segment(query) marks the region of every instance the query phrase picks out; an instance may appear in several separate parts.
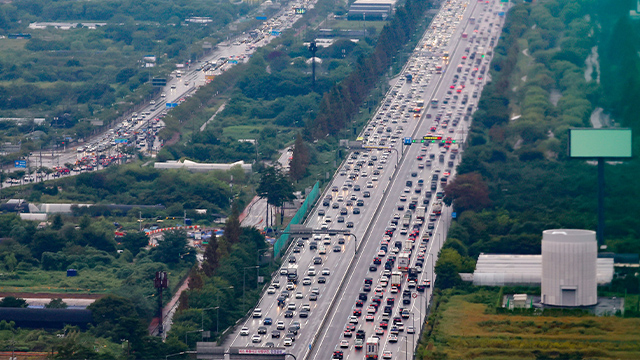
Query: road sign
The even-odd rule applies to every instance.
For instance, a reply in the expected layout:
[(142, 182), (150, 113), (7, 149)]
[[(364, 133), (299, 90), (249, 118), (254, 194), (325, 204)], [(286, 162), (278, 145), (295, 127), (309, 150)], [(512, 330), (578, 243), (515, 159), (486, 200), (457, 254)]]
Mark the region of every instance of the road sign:
[(167, 107), (165, 108), (173, 108), (178, 106), (178, 103), (171, 103), (167, 102), (165, 106)]
[(26, 168), (26, 161), (24, 160), (16, 160), (14, 163), (14, 167), (17, 168)]
[(152, 81), (152, 86), (157, 87), (163, 87), (167, 85), (167, 81), (166, 78), (153, 78)]
[(117, 144), (122, 143), (128, 143), (128, 140), (126, 139), (116, 139), (113, 141)]
[(412, 138), (410, 137), (406, 137), (402, 140), (404, 141), (404, 145), (411, 145), (412, 141)]
[(267, 17), (265, 16), (256, 16), (256, 20), (267, 20)]
[(412, 292), (412, 297), (415, 298), (417, 298), (418, 295), (415, 291), (413, 294)]
[(452, 212), (451, 215), (451, 216), (453, 219), (457, 218), (457, 213), (456, 212)]

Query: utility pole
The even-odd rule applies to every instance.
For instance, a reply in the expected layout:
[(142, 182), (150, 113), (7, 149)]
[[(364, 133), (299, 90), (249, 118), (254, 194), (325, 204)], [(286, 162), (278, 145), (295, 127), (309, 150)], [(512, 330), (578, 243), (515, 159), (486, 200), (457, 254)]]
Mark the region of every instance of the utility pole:
[(312, 41), (309, 46), (309, 50), (312, 54), (312, 90), (315, 90), (315, 68), (316, 56), (316, 52), (318, 49), (317, 45), (315, 41)]

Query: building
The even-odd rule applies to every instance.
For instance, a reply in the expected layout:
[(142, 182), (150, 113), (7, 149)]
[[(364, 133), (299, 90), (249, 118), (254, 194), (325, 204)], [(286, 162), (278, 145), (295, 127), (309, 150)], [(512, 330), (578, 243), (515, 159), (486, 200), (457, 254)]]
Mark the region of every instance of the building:
[(184, 160), (182, 161), (176, 161), (158, 162), (154, 163), (154, 168), (161, 169), (177, 169), (184, 168), (190, 171), (195, 172), (205, 172), (217, 170), (223, 171), (227, 171), (236, 166), (238, 166), (246, 172), (251, 172), (252, 168), (252, 164), (246, 164), (242, 161), (237, 162), (228, 164), (204, 163), (198, 163), (188, 160)]
[(393, 12), (396, 2), (393, 0), (355, 0), (350, 7), (347, 16), (347, 20), (356, 20), (360, 21), (373, 20), (386, 20)]

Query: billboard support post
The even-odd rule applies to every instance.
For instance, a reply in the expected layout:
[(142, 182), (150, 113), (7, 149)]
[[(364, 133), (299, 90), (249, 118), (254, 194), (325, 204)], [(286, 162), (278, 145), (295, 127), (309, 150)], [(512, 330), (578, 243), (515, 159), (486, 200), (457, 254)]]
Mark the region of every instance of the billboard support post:
[(605, 190), (604, 163), (604, 158), (599, 157), (597, 167), (598, 175), (598, 216), (597, 233), (597, 240), (600, 246), (604, 245), (604, 238), (605, 216), (604, 212)]

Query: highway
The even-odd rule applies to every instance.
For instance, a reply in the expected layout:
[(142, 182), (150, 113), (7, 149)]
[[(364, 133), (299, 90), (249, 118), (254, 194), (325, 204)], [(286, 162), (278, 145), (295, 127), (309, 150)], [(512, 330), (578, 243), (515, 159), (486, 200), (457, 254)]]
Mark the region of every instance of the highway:
[[(123, 145), (114, 146), (113, 141), (117, 138), (125, 138), (148, 126), (151, 119), (160, 119), (168, 112), (165, 103), (180, 103), (196, 92), (199, 87), (205, 85), (207, 81), (205, 72), (201, 70), (198, 64), (215, 63), (221, 59), (228, 60), (216, 71), (217, 75), (238, 63), (247, 62), (253, 53), (259, 48), (268, 44), (277, 37), (271, 31), (281, 31), (290, 27), (304, 15), (293, 12), (292, 7), (312, 8), (317, 0), (299, 0), (289, 4), (255, 30), (256, 36), (251, 38), (246, 34), (221, 44), (211, 53), (194, 64), (176, 70), (167, 79), (167, 84), (156, 98), (152, 99), (154, 104), (150, 102), (136, 113), (132, 112), (125, 116), (128, 119), (99, 135), (94, 136), (84, 143), (71, 147), (65, 147), (61, 150), (49, 150), (33, 153), (26, 159), (28, 168), (33, 169), (44, 167), (48, 168), (63, 167), (67, 164), (73, 164), (82, 159), (90, 159), (88, 163), (93, 162), (93, 170), (83, 170), (78, 166), (77, 171), (71, 170), (66, 176), (79, 174), (88, 171), (94, 171), (100, 168), (97, 164), (97, 158), (101, 155), (118, 157), (123, 151)], [(31, 177), (27, 175), (23, 180), (13, 182), (8, 179), (0, 185), (0, 188), (20, 185), (31, 182), (47, 181), (53, 176), (44, 174), (37, 174)], [(146, 156), (152, 156), (164, 145), (156, 139), (150, 148), (145, 146), (140, 149)], [(177, 70), (182, 71), (181, 75), (177, 78)], [(156, 131), (165, 125), (159, 120), (160, 127)], [(139, 119), (129, 120), (135, 115)], [(12, 172), (17, 169), (8, 169)]]
[[(326, 223), (329, 229), (346, 229), (346, 223), (353, 222), (352, 230), (359, 244), (358, 254), (354, 256), (354, 236), (350, 237), (340, 244), (340, 235), (328, 237), (328, 252), (323, 255), (309, 247), (311, 239), (303, 241), (304, 245), (298, 254), (294, 252), (295, 240), (284, 259), (283, 269), (296, 266), (300, 280), (280, 308), (276, 299), (286, 285), (286, 276), (280, 276), (280, 286), (273, 294), (265, 293), (259, 303), (260, 317), (250, 317), (228, 337), (225, 346), (284, 346), (299, 359), (330, 359), (335, 350), (341, 350), (343, 358), (364, 358), (362, 351), (354, 348), (355, 336), (342, 335), (355, 309), (361, 309), (362, 314), (352, 321), (354, 330), (365, 330), (367, 340), (380, 325), (384, 306), (389, 297), (395, 298), (389, 326), (379, 330), (379, 354), (393, 359), (412, 356), (431, 293), (430, 286), (422, 292), (407, 288), (406, 272), (403, 286), (397, 294), (392, 294), (390, 287), (381, 284), (384, 268), (382, 264), (370, 269), (394, 215), (402, 216), (413, 197), (417, 197), (418, 205), (427, 203), (427, 213), (431, 215), (437, 195), (445, 184), (439, 180), (449, 172), (448, 181), (453, 178), (462, 152), (452, 155), (451, 147), (464, 143), (472, 113), (486, 79), (484, 75), (490, 60), (488, 53), (497, 42), (504, 20), (497, 13), (505, 10), (500, 2), (453, 1), (444, 5), (419, 43), (402, 74), (413, 74), (412, 82), (399, 78), (360, 137), (365, 145), (376, 148), (352, 153), (339, 169), (306, 222), (306, 226), (319, 230)], [(413, 217), (411, 225), (419, 230), (411, 256), (411, 265), (415, 266), (418, 258), (424, 258), (423, 270), (418, 274), (418, 284), (434, 280), (432, 270), (446, 233), (451, 216), (450, 209), (444, 207), (441, 215), (430, 220), (428, 215), (421, 227)], [(437, 143), (402, 145), (404, 138), (420, 139), (428, 134), (450, 140), (451, 144), (441, 146)], [(373, 315), (373, 322), (364, 319), (377, 285), (384, 303)], [(392, 329), (391, 319), (399, 315), (401, 306), (408, 310), (408, 316), (401, 319), (405, 329), (396, 336), (389, 336)], [(355, 306), (366, 277), (372, 278), (372, 289), (360, 308)], [(311, 285), (302, 285), (302, 281), (316, 256), (322, 258), (322, 265), (315, 265), (317, 275), (309, 277)], [(283, 338), (294, 321), (300, 321), (300, 328), (290, 346)], [(387, 241), (390, 245), (408, 238), (398, 226)], [(270, 337), (278, 321), (284, 321), (279, 339)], [(402, 305), (402, 290), (411, 291), (411, 304)], [(322, 268), (330, 270), (326, 283), (318, 284)], [(309, 317), (300, 318), (300, 310), (307, 303), (310, 309)], [(352, 198), (364, 201), (364, 206), (359, 207), (346, 204)], [(431, 221), (433, 227), (428, 241), (421, 241)], [(311, 290), (316, 286), (320, 295), (316, 301), (310, 300)], [(435, 189), (427, 194), (433, 175), (438, 175)], [(294, 313), (292, 318), (283, 317), (290, 303)], [(420, 99), (425, 102), (417, 117), (412, 110), (419, 106)], [(342, 207), (347, 212), (342, 223), (337, 221)], [(264, 318), (272, 319), (272, 325), (264, 325)], [(323, 203), (327, 195), (332, 195), (326, 207)], [(295, 256), (295, 263), (288, 263), (289, 256)], [(389, 253), (379, 257), (384, 264)], [(416, 192), (419, 180), (425, 184)], [(360, 208), (361, 214), (353, 214), (354, 208)], [(263, 327), (267, 334), (259, 334), (259, 327)], [(417, 334), (408, 334), (411, 325)], [(364, 191), (370, 191), (370, 197), (364, 197)], [(339, 252), (332, 252), (334, 246), (339, 246)], [(318, 242), (323, 243), (325, 235), (321, 235)], [(401, 157), (396, 167), (397, 153)]]

